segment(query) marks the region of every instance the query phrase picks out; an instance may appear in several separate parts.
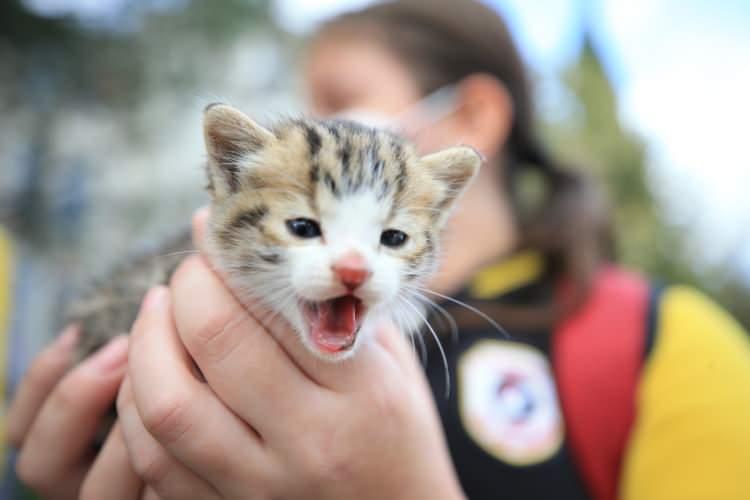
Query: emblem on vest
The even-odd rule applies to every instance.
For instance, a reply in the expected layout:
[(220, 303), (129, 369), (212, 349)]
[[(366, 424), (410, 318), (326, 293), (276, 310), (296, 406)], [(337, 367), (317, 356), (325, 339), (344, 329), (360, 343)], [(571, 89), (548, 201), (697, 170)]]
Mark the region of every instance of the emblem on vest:
[(458, 397), (459, 411), (464, 428), (475, 443), (492, 456), (511, 465), (532, 465), (547, 460), (558, 451), (563, 441), (563, 424), (552, 372), (547, 358), (541, 351), (525, 344), (493, 340), (481, 340), (464, 353), (458, 361)]

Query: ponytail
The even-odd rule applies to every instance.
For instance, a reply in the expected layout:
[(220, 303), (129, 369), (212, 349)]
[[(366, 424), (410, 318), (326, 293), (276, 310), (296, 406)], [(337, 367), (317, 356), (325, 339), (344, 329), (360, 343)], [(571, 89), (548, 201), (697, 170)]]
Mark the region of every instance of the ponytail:
[[(563, 165), (556, 161), (535, 141), (523, 141), (517, 146), (512, 139), (509, 149), (512, 153), (509, 171), (511, 185), (527, 171), (533, 170), (541, 176), (545, 187), (543, 197), (534, 209), (523, 215), (518, 225), (521, 237), (520, 247), (541, 252), (546, 258), (550, 272), (554, 277), (566, 279), (572, 286), (568, 302), (563, 308), (566, 312), (577, 306), (587, 296), (594, 275), (603, 259), (612, 257), (612, 239), (610, 231), (609, 211), (601, 189), (591, 176)], [(517, 201), (519, 190), (510, 187), (511, 198)], [(522, 209), (516, 206), (516, 214), (523, 213)]]

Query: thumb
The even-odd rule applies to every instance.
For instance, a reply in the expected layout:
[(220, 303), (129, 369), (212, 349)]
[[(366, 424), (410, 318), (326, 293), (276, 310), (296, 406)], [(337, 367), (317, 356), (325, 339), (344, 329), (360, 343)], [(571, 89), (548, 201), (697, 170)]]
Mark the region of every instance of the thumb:
[(409, 335), (420, 335), (420, 333), (405, 334), (400, 330), (390, 321), (384, 321), (376, 331), (375, 340), (389, 354), (400, 369), (408, 373), (421, 372), (423, 371), (419, 363), (419, 359), (415, 354), (414, 346), (410, 341)]
[(202, 250), (206, 231), (207, 223), (210, 213), (210, 209), (208, 206), (204, 206), (195, 212), (192, 219), (192, 229), (193, 243), (195, 247)]

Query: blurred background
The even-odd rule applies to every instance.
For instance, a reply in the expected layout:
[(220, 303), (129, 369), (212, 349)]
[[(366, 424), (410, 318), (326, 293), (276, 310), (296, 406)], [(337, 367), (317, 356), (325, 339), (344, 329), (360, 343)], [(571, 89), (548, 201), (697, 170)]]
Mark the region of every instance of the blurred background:
[[(75, 281), (107, 268), (114, 260), (141, 244), (186, 224), (193, 209), (205, 202), (200, 115), (206, 103), (223, 99), (261, 119), (304, 110), (298, 71), (305, 35), (329, 16), (368, 3), (361, 0), (224, 0), (5, 0), (0, 7), (0, 226), (0, 260), (6, 259), (0, 277), (0, 320), (4, 317), (12, 339), (5, 357), (12, 387), (29, 358), (57, 329), (61, 305)], [(750, 116), (750, 2), (743, 0), (542, 0), (486, 0), (504, 14), (535, 77), (546, 135), (561, 157), (590, 169), (605, 182), (614, 203), (621, 261), (663, 281), (690, 283), (710, 293), (750, 327), (750, 198), (744, 194), (750, 183), (750, 158), (746, 123)]]

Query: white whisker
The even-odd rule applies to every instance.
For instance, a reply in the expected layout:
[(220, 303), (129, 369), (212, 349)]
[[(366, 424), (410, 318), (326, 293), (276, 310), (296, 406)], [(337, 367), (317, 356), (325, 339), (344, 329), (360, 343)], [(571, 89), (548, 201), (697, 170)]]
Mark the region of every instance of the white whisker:
[(420, 360), (425, 367), (427, 363), (427, 350), (424, 338), (420, 332), (416, 332), (412, 335), (417, 339), (419, 345), (420, 353)]
[(413, 293), (414, 297), (424, 302), (426, 305), (435, 309), (449, 325), (451, 332), (451, 340), (455, 345), (458, 341), (459, 331), (457, 323), (450, 313), (444, 308), (429, 298), (419, 293)]
[(441, 294), (428, 289), (427, 288), (419, 287), (418, 289), (423, 292), (429, 293), (460, 306), (478, 315), (484, 319), (502, 335), (506, 338), (511, 338), (510, 334), (493, 319), (485, 313), (478, 309), (470, 305), (446, 295)]
[[(400, 307), (395, 307), (390, 310), (391, 317), (400, 331), (405, 332), (405, 335), (409, 337), (412, 347), (414, 355), (417, 356), (417, 350), (414, 337), (414, 325), (408, 325), (403, 312)], [(401, 299), (400, 295), (396, 297), (396, 306)]]
[[(416, 352), (415, 337), (419, 345), (419, 354), (420, 360), (423, 366), (426, 366), (427, 362), (427, 349), (418, 323), (409, 315), (404, 315), (409, 321), (408, 329), (410, 337), (415, 350), (415, 356)], [(410, 305), (407, 297), (402, 293), (409, 290), (405, 289), (397, 296), (398, 301), (406, 303), (406, 305)], [(411, 294), (418, 298), (419, 298), (419, 295)], [(402, 312), (398, 310), (400, 314)]]
[(162, 258), (166, 258), (178, 256), (183, 255), (191, 255), (200, 253), (199, 250), (193, 249), (194, 250), (190, 250), (178, 251), (164, 254), (160, 254), (155, 256), (157, 259)]
[(417, 307), (407, 300), (405, 300), (405, 304), (412, 308), (417, 315), (421, 318), (431, 333), (436, 343), (442, 359), (445, 375), (445, 381), (446, 387), (445, 394), (445, 398), (448, 399), (450, 395), (451, 387), (451, 381), (449, 367), (446, 354), (438, 336), (433, 328)]

